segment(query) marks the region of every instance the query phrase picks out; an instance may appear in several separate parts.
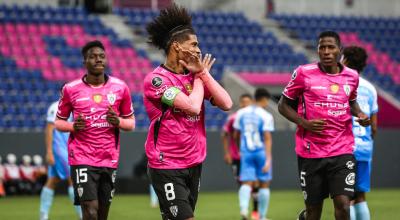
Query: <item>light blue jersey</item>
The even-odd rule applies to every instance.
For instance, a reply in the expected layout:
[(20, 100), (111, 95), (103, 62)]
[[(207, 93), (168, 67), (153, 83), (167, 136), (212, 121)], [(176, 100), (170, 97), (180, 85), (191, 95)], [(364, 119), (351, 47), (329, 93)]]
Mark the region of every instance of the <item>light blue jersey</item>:
[[(63, 132), (53, 129), (53, 135), (52, 146), (55, 164), (53, 166), (49, 166), (48, 173), (49, 177), (57, 177), (61, 179), (67, 179), (70, 175), (70, 168), (68, 164), (68, 156), (67, 143), (69, 136), (69, 132)], [(49, 106), (47, 113), (47, 120), (46, 118), (47, 123), (54, 123), (56, 118), (56, 114), (58, 109), (58, 102), (54, 102)], [(72, 119), (70, 117), (69, 121)]]
[[(354, 153), (356, 160), (361, 161), (369, 161), (372, 159), (373, 145), (372, 133), (371, 126), (366, 127), (362, 127), (359, 123), (355, 121), (356, 117), (353, 117), (353, 131), (355, 138), (355, 148)], [(361, 77), (360, 76), (359, 85), (357, 91), (358, 95), (357, 97), (357, 101), (361, 109), (364, 113), (370, 117), (373, 114), (378, 113), (377, 94), (376, 90), (371, 83)]]
[(266, 131), (270, 132), (274, 131), (274, 123), (272, 115), (262, 108), (254, 105), (239, 110), (235, 119), (233, 126), (235, 129), (240, 131), (241, 135), (241, 145), (240, 143), (241, 160), (240, 181), (254, 181), (259, 180), (264, 182), (272, 180), (272, 167), (268, 173), (261, 172), (263, 167), (264, 167), (266, 160), (264, 133)]

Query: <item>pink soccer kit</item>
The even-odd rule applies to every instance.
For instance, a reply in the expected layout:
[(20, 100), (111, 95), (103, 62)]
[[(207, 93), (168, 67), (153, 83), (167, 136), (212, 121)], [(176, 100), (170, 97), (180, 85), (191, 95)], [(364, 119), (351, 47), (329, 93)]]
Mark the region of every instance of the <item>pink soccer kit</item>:
[(229, 136), (229, 152), (233, 160), (240, 160), (239, 148), (238, 147), (233, 137), (234, 127), (233, 129), (233, 124), (235, 120), (237, 113), (237, 111), (229, 116), (226, 122), (223, 127), (224, 132), (226, 132)]
[(356, 100), (359, 77), (356, 71), (346, 67), (338, 74), (328, 74), (321, 71), (317, 63), (313, 63), (298, 67), (292, 75), (292, 79), (288, 84), (284, 90), (283, 95), (290, 99), (294, 100), (299, 99), (298, 114), (308, 120), (317, 119), (324, 119), (326, 123), (323, 131), (319, 134), (308, 131), (298, 126), (296, 133), (296, 154), (305, 158), (321, 158), (353, 153), (354, 141), (352, 130), (352, 119), (349, 102)]
[(110, 105), (119, 117), (130, 117), (133, 113), (132, 103), (129, 90), (126, 84), (122, 81), (114, 77), (106, 76), (106, 81), (103, 85), (96, 87), (90, 85), (84, 82), (83, 78), (70, 82), (64, 86), (62, 96), (59, 102), (57, 117), (63, 119), (67, 119), (72, 111), (74, 119), (81, 115), (86, 122), (84, 130), (76, 132), (71, 132), (68, 142), (68, 157), (70, 165), (86, 165), (98, 167), (102, 167), (117, 168), (118, 164), (120, 148), (119, 145), (119, 128), (115, 127), (106, 121), (106, 114)]

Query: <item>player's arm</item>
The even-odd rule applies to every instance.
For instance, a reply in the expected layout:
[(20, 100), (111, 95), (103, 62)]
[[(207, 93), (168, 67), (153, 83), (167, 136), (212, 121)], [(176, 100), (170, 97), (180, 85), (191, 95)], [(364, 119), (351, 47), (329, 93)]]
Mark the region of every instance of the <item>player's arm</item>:
[(283, 95), (280, 99), (278, 103), (278, 109), (281, 115), (282, 115), (290, 121), (302, 127), (307, 130), (317, 133), (321, 133), (323, 130), (325, 125), (325, 121), (321, 119), (318, 119), (308, 120), (300, 116), (300, 115), (291, 107), (295, 105), (295, 101), (290, 99)]
[(106, 119), (108, 122), (114, 126), (119, 128), (125, 131), (130, 131), (134, 129), (135, 125), (135, 119), (133, 114), (132, 112), (129, 116), (121, 117), (117, 115), (117, 114), (112, 107), (113, 106), (108, 106), (108, 109)]
[(370, 119), (371, 121), (371, 128), (372, 134), (371, 134), (373, 139), (374, 139), (377, 133), (377, 114), (375, 113), (376, 114), (372, 114)]
[(271, 132), (267, 131), (264, 131), (265, 149), (266, 157), (267, 159), (264, 167), (263, 168), (263, 172), (268, 172), (271, 166), (272, 162), (272, 137)]
[(360, 107), (355, 98), (354, 100), (353, 100), (349, 102), (351, 111), (351, 114), (355, 117), (357, 117), (356, 121), (362, 126), (365, 127), (370, 125), (371, 124), (371, 120), (370, 119), (366, 114), (362, 112)]
[[(224, 156), (224, 160), (227, 164), (231, 164), (232, 163), (232, 159), (229, 150), (229, 134), (224, 128), (223, 131), (221, 133), (221, 137), (223, 148)], [(227, 121), (226, 123), (228, 123)]]
[(53, 130), (55, 129), (54, 123), (47, 122), (45, 129), (45, 136), (46, 154), (46, 160), (49, 165), (53, 165), (54, 163), (54, 157), (52, 147), (53, 134)]
[(61, 97), (59, 101), (58, 109), (56, 117), (54, 124), (56, 129), (63, 132), (73, 132), (80, 131), (84, 129), (86, 123), (81, 114), (76, 118), (74, 118), (74, 122), (69, 122), (67, 121), (72, 111), (72, 106), (67, 85), (65, 85), (62, 90), (61, 95)]

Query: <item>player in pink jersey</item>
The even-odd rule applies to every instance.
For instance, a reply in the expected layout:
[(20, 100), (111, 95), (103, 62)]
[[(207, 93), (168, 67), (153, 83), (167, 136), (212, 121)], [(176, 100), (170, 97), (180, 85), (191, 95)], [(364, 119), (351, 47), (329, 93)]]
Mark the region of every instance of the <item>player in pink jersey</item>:
[[(333, 199), (335, 211), (335, 218), (343, 220), (350, 219), (349, 209), (350, 205), (350, 199), (354, 194), (355, 172), (355, 162), (353, 154), (354, 140), (352, 129), (352, 115), (358, 117), (358, 121), (364, 126), (369, 125), (370, 121), (367, 115), (362, 112), (357, 102), (358, 73), (357, 72), (338, 63), (341, 48), (340, 39), (337, 33), (330, 31), (320, 33), (318, 45), (319, 62), (300, 66), (295, 70), (289, 83), (284, 90), (279, 103), (279, 111), (285, 117), (298, 125), (296, 133), (296, 151), (298, 158), (298, 164), (299, 176), (306, 206), (306, 210), (300, 213), (299, 219), (320, 219), (324, 199), (330, 195)], [(298, 101), (297, 109), (291, 107), (296, 100)]]
[[(55, 126), (59, 131), (70, 132), (68, 143), (68, 160), (71, 167), (71, 175), (73, 182), (76, 205), (81, 205), (83, 214), (83, 220), (103, 220), (107, 219), (110, 205), (114, 194), (115, 181), (120, 149), (119, 136), (120, 129), (131, 131), (135, 125), (130, 92), (126, 84), (119, 79), (109, 76), (104, 72), (107, 62), (104, 45), (99, 41), (93, 41), (88, 43), (82, 48), (83, 62), (88, 72), (81, 78), (66, 84), (63, 88), (62, 94), (59, 104)], [(72, 111), (74, 122), (66, 121)]]
[(159, 16), (147, 25), (150, 43), (166, 52), (166, 61), (145, 77), (144, 84), (144, 103), (151, 122), (145, 146), (146, 154), (148, 158), (149, 176), (159, 199), (161, 214), (163, 219), (194, 219), (194, 212), (199, 189), (202, 163), (206, 156), (206, 139), (204, 119), (204, 99), (208, 100), (216, 106), (224, 110), (229, 110), (233, 104), (227, 92), (218, 84), (208, 72), (215, 60), (208, 54), (202, 59), (196, 35), (191, 23), (191, 17), (186, 9), (174, 5), (161, 11)]

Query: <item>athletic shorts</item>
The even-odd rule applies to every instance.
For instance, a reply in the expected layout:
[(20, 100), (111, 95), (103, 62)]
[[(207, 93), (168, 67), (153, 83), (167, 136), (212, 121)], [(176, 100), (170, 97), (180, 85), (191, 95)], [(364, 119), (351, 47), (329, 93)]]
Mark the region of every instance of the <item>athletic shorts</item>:
[(70, 175), (70, 167), (68, 164), (68, 153), (65, 146), (65, 149), (61, 147), (54, 147), (53, 145), (53, 149), (54, 161), (55, 161), (54, 165), (48, 166), (48, 176), (49, 178), (56, 177), (62, 180), (63, 180), (67, 179)]
[(201, 164), (190, 168), (182, 169), (167, 169), (169, 170), (148, 168), (148, 174), (159, 200), (161, 215), (163, 220), (182, 220), (194, 217), (194, 212), (200, 188), (200, 182), (202, 166)]
[(369, 192), (370, 190), (370, 183), (371, 165), (371, 161), (358, 161), (356, 162), (357, 166), (357, 171), (356, 180), (355, 191), (358, 192)]
[(75, 199), (74, 204), (79, 206), (81, 202), (88, 201), (97, 200), (101, 204), (109, 205), (112, 201), (114, 195), (115, 189), (116, 169), (112, 168), (102, 167), (96, 167), (85, 165), (71, 165), (71, 176), (73, 183)]
[(349, 154), (325, 158), (306, 158), (298, 157), (298, 171), (300, 183), (303, 193), (305, 203), (311, 205), (320, 203), (330, 195), (332, 197), (339, 195), (348, 195), (351, 199), (354, 195), (354, 191), (356, 175), (356, 165), (354, 155)]
[(257, 151), (259, 152), (247, 153), (243, 153), (241, 156), (240, 180), (241, 182), (250, 181), (254, 181), (267, 182), (272, 180), (272, 165), (267, 173), (262, 171), (266, 161), (266, 156), (264, 151)]

